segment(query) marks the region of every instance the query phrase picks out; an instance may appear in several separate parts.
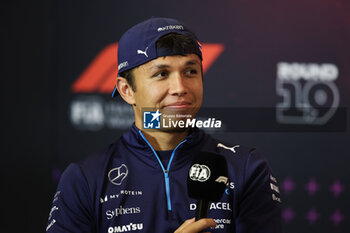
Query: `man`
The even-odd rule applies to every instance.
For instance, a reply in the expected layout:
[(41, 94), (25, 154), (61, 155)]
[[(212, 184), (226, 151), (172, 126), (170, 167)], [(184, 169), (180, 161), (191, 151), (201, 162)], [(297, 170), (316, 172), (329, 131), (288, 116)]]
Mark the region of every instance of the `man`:
[[(196, 128), (186, 128), (172, 127), (165, 129), (150, 130), (144, 129), (143, 120), (145, 109), (154, 109), (153, 121), (161, 114), (186, 115), (195, 116), (202, 103), (203, 91), (202, 60), (201, 46), (197, 40), (196, 36), (177, 20), (166, 18), (151, 18), (129, 29), (119, 41), (118, 55), (119, 71), (113, 96), (119, 94), (134, 109), (135, 123), (128, 132), (102, 152), (92, 156), (81, 162), (71, 164), (62, 175), (49, 217), (47, 232), (104, 232), (108, 233), (119, 232), (199, 232), (206, 229), (212, 232), (263, 233), (281, 233), (279, 189), (266, 161), (256, 150), (227, 144), (217, 141)], [(210, 205), (209, 218), (195, 221), (196, 200), (189, 198), (187, 192), (186, 179), (193, 156), (200, 151), (214, 152), (225, 157), (228, 165), (229, 179), (225, 193), (220, 202)]]

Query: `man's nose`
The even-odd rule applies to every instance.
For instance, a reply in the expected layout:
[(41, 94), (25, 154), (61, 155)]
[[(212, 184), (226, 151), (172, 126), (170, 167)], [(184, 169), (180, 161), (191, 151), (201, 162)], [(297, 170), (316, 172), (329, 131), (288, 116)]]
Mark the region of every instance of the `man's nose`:
[(170, 79), (169, 88), (169, 94), (173, 95), (177, 95), (182, 96), (186, 94), (187, 94), (187, 90), (185, 77), (179, 73), (175, 73)]

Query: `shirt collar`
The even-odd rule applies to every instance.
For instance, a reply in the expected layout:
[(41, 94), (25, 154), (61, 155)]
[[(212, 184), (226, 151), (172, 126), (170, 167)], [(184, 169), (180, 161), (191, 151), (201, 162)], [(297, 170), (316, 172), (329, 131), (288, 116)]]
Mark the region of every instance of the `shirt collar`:
[[(122, 136), (125, 142), (131, 146), (135, 148), (145, 149), (144, 148), (144, 147), (148, 147), (147, 143), (145, 141), (142, 137), (139, 132), (139, 130), (136, 126), (134, 122), (128, 132), (127, 132)], [(205, 133), (197, 128), (191, 128), (189, 133), (186, 137), (186, 142), (184, 143), (184, 147), (197, 145), (203, 138), (205, 135)]]

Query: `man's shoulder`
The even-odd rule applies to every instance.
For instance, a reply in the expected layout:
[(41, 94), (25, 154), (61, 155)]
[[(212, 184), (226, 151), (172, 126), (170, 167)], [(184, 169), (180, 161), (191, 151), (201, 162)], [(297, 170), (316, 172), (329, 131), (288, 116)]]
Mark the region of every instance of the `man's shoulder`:
[(90, 171), (88, 172), (95, 171), (102, 171), (104, 166), (105, 167), (106, 167), (108, 163), (109, 163), (113, 156), (115, 156), (118, 147), (120, 147), (120, 143), (121, 139), (118, 139), (113, 143), (89, 155), (85, 158), (84, 159), (77, 162), (77, 163), (81, 168), (84, 171)]
[(236, 142), (229, 142), (226, 140), (222, 140), (214, 138), (209, 136), (204, 143), (202, 150), (218, 154), (224, 156), (228, 164), (233, 166), (240, 170), (248, 166), (249, 168), (253, 164), (263, 164), (264, 166), (268, 166), (268, 163), (264, 155), (258, 150), (254, 147), (249, 146)]

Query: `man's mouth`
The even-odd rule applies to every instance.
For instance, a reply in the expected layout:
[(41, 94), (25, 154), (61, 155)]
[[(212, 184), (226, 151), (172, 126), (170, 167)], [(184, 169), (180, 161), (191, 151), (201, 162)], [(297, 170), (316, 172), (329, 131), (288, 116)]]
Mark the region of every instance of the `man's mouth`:
[(187, 109), (192, 107), (192, 104), (189, 102), (177, 102), (169, 104), (168, 104), (164, 106), (164, 109)]

